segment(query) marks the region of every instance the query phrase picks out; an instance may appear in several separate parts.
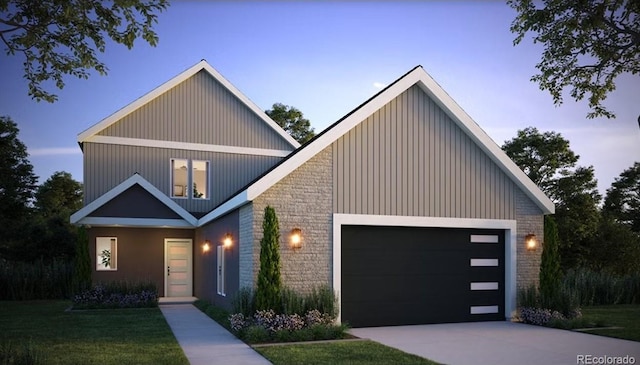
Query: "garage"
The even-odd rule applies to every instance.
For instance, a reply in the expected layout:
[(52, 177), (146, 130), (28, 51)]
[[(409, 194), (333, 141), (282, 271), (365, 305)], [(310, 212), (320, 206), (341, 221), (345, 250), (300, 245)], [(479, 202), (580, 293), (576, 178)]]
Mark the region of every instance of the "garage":
[(341, 319), (353, 327), (363, 327), (500, 320), (505, 320), (505, 231), (500, 229), (480, 229), (394, 226), (341, 225)]

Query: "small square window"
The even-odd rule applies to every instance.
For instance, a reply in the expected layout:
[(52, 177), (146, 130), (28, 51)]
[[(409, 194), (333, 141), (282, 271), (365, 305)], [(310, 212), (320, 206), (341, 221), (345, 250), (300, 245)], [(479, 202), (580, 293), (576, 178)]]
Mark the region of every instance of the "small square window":
[(113, 271), (117, 270), (117, 238), (113, 237), (96, 237), (96, 271)]

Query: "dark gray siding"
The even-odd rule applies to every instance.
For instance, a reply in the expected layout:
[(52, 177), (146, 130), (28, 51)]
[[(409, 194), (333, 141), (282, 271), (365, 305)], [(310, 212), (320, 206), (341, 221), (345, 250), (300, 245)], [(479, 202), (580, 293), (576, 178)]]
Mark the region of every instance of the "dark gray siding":
[(141, 187), (136, 184), (94, 211), (88, 216), (99, 217), (117, 217), (140, 218), (183, 219), (180, 216), (164, 204)]
[[(193, 239), (195, 230), (185, 229), (139, 228), (105, 227), (93, 227), (88, 230), (89, 244), (89, 253), (91, 258), (92, 276), (93, 283), (117, 281), (126, 281), (133, 282), (150, 281), (155, 284), (161, 297), (165, 295), (164, 290), (165, 269), (164, 262), (164, 239), (169, 238), (184, 238)], [(96, 237), (117, 237), (117, 259), (118, 267), (117, 271), (96, 271)], [(195, 254), (197, 246), (194, 241), (193, 251)]]
[(284, 150), (291, 150), (289, 143), (254, 113), (243, 103), (205, 71), (201, 71), (102, 131), (98, 135), (198, 143)]
[(84, 142), (84, 183), (85, 205), (89, 203), (116, 186), (137, 172), (166, 195), (170, 197), (170, 158), (180, 158), (206, 160), (210, 161), (209, 170), (211, 199), (205, 200), (183, 199), (173, 199), (177, 203), (188, 211), (195, 212), (205, 212), (210, 210), (279, 161), (282, 157), (259, 156), (158, 148), (103, 144)]
[[(194, 254), (194, 295), (200, 299), (203, 299), (229, 310), (231, 309), (231, 302), (239, 287), (239, 210), (236, 210), (198, 229), (197, 228), (195, 233)], [(229, 249), (225, 249), (225, 288), (226, 296), (217, 295), (217, 252), (216, 247), (221, 244), (223, 238), (228, 232), (233, 236), (233, 244)], [(205, 253), (202, 249), (202, 245), (207, 239), (211, 245), (210, 251)]]
[(463, 218), (515, 219), (515, 185), (500, 169), (418, 86), (413, 86), (333, 143), (333, 171), (334, 187), (333, 204), (335, 213), (452, 217)]

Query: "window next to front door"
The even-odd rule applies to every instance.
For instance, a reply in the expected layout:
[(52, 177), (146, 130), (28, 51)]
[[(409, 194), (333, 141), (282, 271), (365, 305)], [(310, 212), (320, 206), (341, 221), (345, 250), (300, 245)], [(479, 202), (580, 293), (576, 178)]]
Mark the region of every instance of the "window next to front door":
[(175, 198), (209, 199), (209, 161), (199, 160), (179, 159), (175, 158), (171, 160), (171, 196)]

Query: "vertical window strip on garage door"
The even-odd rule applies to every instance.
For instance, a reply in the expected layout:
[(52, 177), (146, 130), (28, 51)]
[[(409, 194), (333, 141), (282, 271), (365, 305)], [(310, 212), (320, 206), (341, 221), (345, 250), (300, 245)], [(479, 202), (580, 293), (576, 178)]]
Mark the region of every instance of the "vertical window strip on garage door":
[[(482, 235), (472, 234), (470, 237), (470, 244), (498, 244), (500, 240), (498, 235)], [(472, 305), (470, 308), (470, 314), (492, 314), (499, 313), (499, 305)], [(499, 282), (470, 282), (470, 291), (491, 291), (499, 289)], [(471, 258), (470, 261), (470, 266), (475, 267), (495, 267), (499, 266), (499, 259)]]

